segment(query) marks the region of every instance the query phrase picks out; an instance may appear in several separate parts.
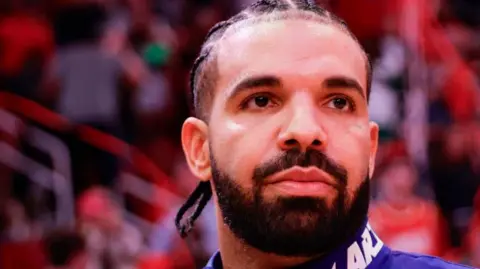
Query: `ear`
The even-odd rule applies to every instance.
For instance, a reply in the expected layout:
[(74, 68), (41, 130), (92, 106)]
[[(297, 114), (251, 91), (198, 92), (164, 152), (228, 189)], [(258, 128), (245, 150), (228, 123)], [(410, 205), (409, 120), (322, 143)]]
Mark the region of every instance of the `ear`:
[(369, 177), (372, 178), (375, 168), (376, 161), (375, 163), (378, 146), (379, 132), (379, 128), (378, 124), (374, 122), (370, 122), (369, 124), (370, 134), (370, 147), (369, 168)]
[(183, 150), (190, 169), (193, 174), (202, 181), (208, 181), (211, 177), (211, 170), (208, 135), (208, 126), (204, 121), (190, 116), (183, 124), (181, 137)]

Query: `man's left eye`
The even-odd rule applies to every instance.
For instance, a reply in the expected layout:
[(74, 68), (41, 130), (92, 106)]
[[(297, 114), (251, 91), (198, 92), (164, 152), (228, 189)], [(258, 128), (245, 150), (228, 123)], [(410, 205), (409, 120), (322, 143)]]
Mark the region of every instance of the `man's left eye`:
[(354, 107), (352, 103), (348, 98), (342, 97), (336, 97), (332, 99), (331, 99), (328, 104), (328, 107), (344, 111), (351, 111), (355, 108)]

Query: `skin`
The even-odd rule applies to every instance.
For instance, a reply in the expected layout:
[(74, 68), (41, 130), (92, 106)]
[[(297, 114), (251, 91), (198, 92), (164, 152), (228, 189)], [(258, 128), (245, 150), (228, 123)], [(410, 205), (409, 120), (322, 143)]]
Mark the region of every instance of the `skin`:
[[(378, 140), (378, 125), (369, 121), (366, 87), (365, 55), (357, 43), (349, 36), (334, 26), (311, 21), (289, 19), (280, 21), (264, 22), (228, 30), (218, 46), (217, 60), (219, 75), (216, 85), (208, 124), (196, 118), (190, 118), (185, 121), (182, 132), (182, 143), (189, 166), (194, 175), (204, 182), (212, 179), (210, 154), (213, 154), (219, 168), (233, 177), (238, 185), (247, 193), (251, 190), (253, 170), (257, 165), (267, 162), (284, 151), (294, 148), (306, 149), (311, 148), (323, 152), (348, 170), (347, 194), (350, 201), (354, 192), (369, 173), (373, 173)], [(264, 253), (244, 243), (233, 235), (222, 219), (221, 213), (217, 205), (217, 221), (219, 229), (220, 247), (224, 268), (275, 268), (300, 264), (312, 258), (283, 257)], [(266, 76), (276, 79), (276, 83), (257, 83), (257, 87), (247, 87), (237, 91), (238, 86), (246, 79)], [(271, 185), (264, 188), (263, 196), (266, 200), (289, 194)], [(330, 204), (338, 194), (333, 188), (316, 194)], [(259, 95), (268, 99), (267, 105), (259, 108), (252, 96)], [(336, 78), (356, 82), (357, 88), (350, 83), (334, 83)], [(213, 197), (217, 201), (215, 191)]]

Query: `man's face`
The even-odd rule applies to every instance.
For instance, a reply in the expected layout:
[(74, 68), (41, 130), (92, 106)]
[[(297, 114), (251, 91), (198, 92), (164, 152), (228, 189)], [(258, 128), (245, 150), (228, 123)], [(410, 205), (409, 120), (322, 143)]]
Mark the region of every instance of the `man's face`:
[[(283, 20), (271, 22), (262, 22), (226, 32), (226, 37), (219, 44), (217, 58), (219, 76), (215, 88), (208, 129), (202, 149), (208, 153), (216, 200), (223, 219), (234, 235), (260, 250), (286, 256), (311, 256), (325, 251), (343, 237), (359, 228), (365, 218), (368, 207), (368, 179), (372, 171), (377, 143), (378, 127), (368, 120), (365, 58), (360, 48), (354, 40), (336, 27), (302, 20)], [(206, 180), (207, 174), (196, 172)]]

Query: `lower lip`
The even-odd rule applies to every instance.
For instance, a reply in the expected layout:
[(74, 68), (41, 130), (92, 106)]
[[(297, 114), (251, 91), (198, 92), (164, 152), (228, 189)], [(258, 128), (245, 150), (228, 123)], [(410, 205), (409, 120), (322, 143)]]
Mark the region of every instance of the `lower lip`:
[(283, 193), (296, 196), (317, 196), (329, 193), (334, 189), (332, 186), (322, 182), (310, 182), (288, 181), (283, 181), (276, 183), (270, 185), (270, 186)]

